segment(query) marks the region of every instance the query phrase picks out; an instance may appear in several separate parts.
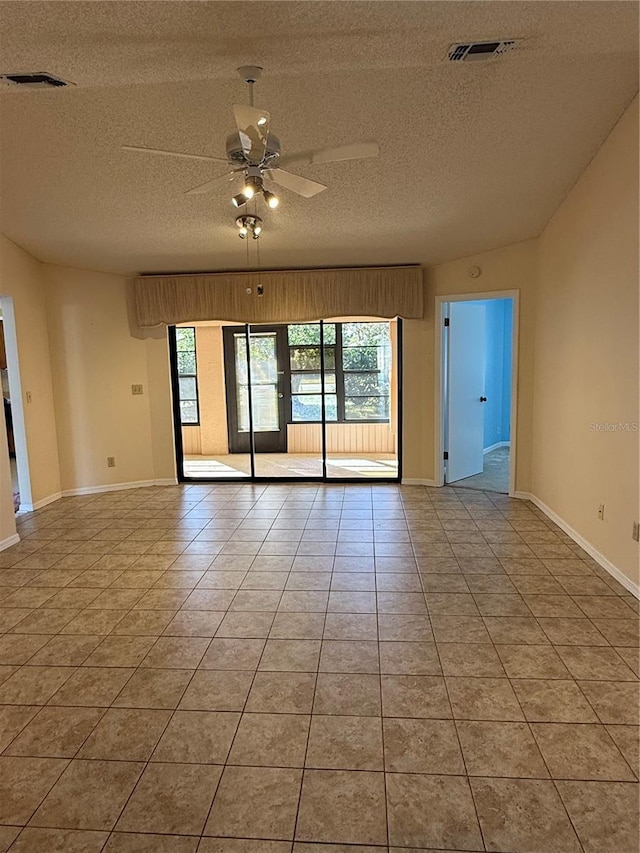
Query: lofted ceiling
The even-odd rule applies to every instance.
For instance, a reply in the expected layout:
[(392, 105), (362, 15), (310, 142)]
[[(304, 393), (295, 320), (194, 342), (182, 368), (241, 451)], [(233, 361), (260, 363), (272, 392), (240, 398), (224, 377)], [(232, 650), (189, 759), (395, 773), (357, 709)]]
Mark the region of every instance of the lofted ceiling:
[[(123, 143), (220, 156), (233, 126), (232, 103), (247, 101), (246, 87), (235, 71), (242, 64), (260, 64), (266, 70), (256, 89), (256, 103), (269, 110), (284, 153), (362, 140), (378, 140), (379, 159), (300, 167), (299, 172), (330, 187), (310, 200), (280, 190), (281, 207), (264, 213), (265, 225), (260, 245), (263, 268), (398, 263), (436, 263), (537, 236), (635, 95), (638, 82), (638, 5), (634, 2), (358, 2), (135, 2), (19, 2), (0, 2), (0, 72), (46, 71), (77, 84), (68, 88), (37, 91), (0, 89), (0, 231), (43, 261), (120, 273), (230, 269), (256, 265), (255, 245), (239, 241), (229, 191), (224, 187), (207, 195), (185, 196), (183, 192), (226, 171), (223, 164), (145, 156), (121, 151)], [(484, 63), (446, 63), (447, 46), (457, 41), (516, 37), (522, 40), (514, 51)]]

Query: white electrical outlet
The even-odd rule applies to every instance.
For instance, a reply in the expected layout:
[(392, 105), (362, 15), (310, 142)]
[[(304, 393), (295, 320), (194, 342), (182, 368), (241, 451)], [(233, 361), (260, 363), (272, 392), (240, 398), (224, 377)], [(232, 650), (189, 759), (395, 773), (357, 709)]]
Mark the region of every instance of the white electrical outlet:
[(143, 393), (143, 385), (141, 384), (132, 384), (131, 387), (131, 391), (132, 395), (142, 395)]
[(115, 457), (111, 456), (107, 457), (107, 467), (113, 468), (116, 467), (116, 462)]
[(605, 506), (604, 504), (600, 504), (598, 510), (598, 517), (600, 520), (604, 520)]

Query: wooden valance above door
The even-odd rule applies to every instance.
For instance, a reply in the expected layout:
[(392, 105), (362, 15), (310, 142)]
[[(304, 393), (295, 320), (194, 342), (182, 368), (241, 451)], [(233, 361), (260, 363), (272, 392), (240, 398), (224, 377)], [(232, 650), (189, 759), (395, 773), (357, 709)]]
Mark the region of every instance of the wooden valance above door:
[(222, 320), (247, 323), (290, 323), (312, 321), (339, 316), (369, 316), (414, 319), (423, 317), (423, 272), (420, 266), (383, 267), (299, 270), (148, 276), (139, 277), (134, 281), (135, 306), (139, 327), (149, 327), (212, 320)]

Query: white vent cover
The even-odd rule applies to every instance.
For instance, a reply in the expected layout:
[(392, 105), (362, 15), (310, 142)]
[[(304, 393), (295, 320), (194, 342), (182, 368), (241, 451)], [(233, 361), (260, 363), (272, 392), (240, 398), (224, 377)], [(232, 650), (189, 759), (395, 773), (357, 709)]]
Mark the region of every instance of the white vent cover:
[(17, 72), (0, 74), (0, 85), (33, 89), (58, 88), (73, 85), (66, 81), (47, 72)]
[(448, 61), (455, 62), (465, 62), (486, 60), (497, 57), (512, 49), (516, 44), (516, 39), (502, 40), (458, 43), (451, 45), (448, 51), (447, 57)]

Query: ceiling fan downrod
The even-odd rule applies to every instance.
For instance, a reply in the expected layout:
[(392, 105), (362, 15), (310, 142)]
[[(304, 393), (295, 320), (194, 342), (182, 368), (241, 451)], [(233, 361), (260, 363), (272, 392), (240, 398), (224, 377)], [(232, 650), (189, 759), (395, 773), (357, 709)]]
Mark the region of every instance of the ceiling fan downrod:
[(248, 84), (249, 90), (249, 104), (252, 108), (254, 105), (254, 84), (260, 79), (262, 72), (262, 67), (249, 65), (239, 67), (237, 70), (242, 79)]

